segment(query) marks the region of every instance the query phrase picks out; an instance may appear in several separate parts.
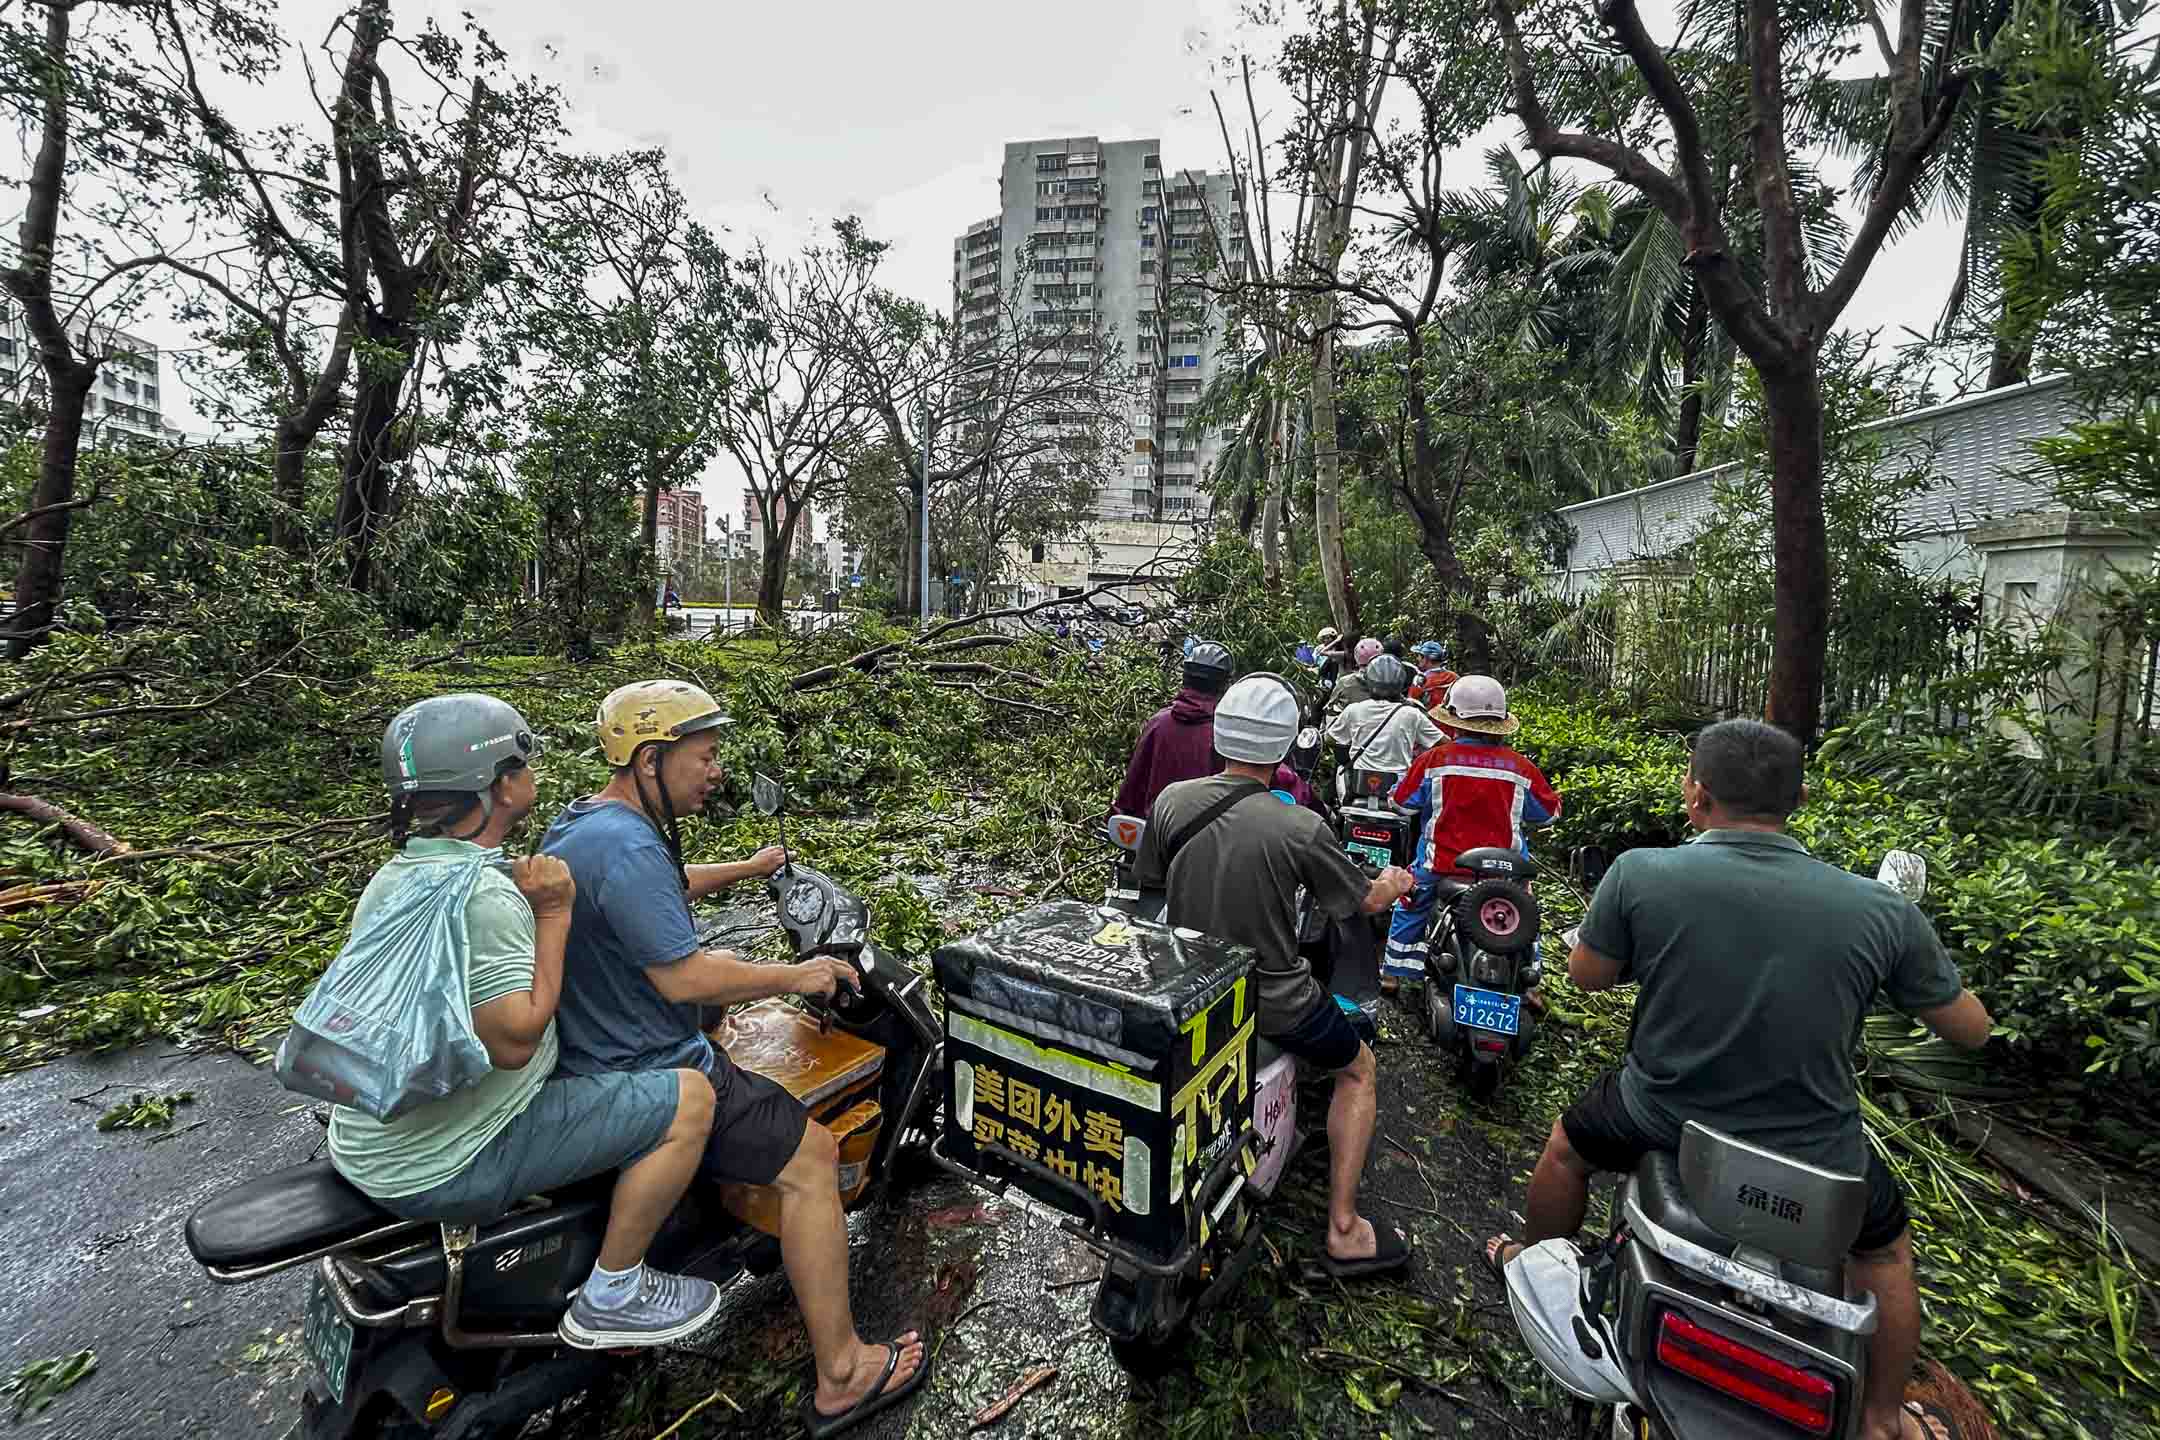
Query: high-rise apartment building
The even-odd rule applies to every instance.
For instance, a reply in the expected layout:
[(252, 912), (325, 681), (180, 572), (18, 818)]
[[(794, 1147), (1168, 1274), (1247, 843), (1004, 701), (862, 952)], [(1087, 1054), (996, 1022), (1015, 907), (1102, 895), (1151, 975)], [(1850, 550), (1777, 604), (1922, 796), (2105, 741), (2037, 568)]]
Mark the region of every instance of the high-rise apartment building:
[(678, 557), (701, 557), (706, 528), (706, 505), (701, 492), (693, 487), (661, 490), (658, 497), (657, 525), (655, 538), (657, 557), (662, 564), (668, 564)]
[(964, 346), (991, 340), (1017, 307), (1019, 321), (1037, 326), (1069, 325), (1114, 345), (1112, 374), (1130, 381), (1135, 396), (1123, 458), (1097, 494), (1095, 516), (1102, 521), (1178, 521), (1204, 518), (1209, 506), (1204, 479), (1221, 446), (1221, 429), (1210, 432), (1190, 419), (1225, 350), (1219, 314), (1199, 282), (1204, 261), (1219, 236), (1226, 266), (1241, 264), (1241, 233), (1231, 175), (1165, 170), (1158, 140), (1112, 141), (1084, 136), (1007, 143), (1000, 178), (1000, 213), (972, 225), (954, 240), (954, 314)]
[[(183, 431), (162, 422), (160, 352), (154, 344), (136, 335), (104, 327), (87, 327), (71, 338), (79, 354), (102, 354), (105, 358), (85, 406), (84, 444), (175, 443), (184, 439)], [(0, 403), (27, 401), (42, 395), (46, 379), (26, 324), (17, 310), (0, 307)]]

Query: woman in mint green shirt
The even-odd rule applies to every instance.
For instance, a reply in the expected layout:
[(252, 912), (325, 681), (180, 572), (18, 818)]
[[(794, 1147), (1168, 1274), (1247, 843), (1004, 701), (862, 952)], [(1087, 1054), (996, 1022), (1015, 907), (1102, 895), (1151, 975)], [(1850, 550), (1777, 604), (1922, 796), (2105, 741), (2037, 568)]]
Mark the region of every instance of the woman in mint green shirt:
[(400, 713), (384, 734), (383, 761), (399, 851), (372, 879), (355, 910), (356, 927), (428, 866), (482, 864), (465, 906), (467, 991), (473, 1028), (494, 1068), (472, 1085), (383, 1121), (348, 1106), (333, 1109), (329, 1151), (340, 1174), (386, 1209), (404, 1218), (464, 1223), (495, 1220), (520, 1199), (615, 1169), (619, 1172), (599, 1261), (560, 1331), (566, 1343), (594, 1349), (672, 1343), (702, 1327), (718, 1309), (719, 1292), (711, 1282), (649, 1270), (642, 1264), (646, 1247), (695, 1174), (711, 1124), (714, 1092), (702, 1073), (691, 1069), (556, 1077), (556, 1011), (575, 885), (563, 861), (539, 855), (504, 864), (499, 848), (528, 815), (536, 798), (531, 730), (512, 707), (492, 697), (470, 693), (426, 699)]

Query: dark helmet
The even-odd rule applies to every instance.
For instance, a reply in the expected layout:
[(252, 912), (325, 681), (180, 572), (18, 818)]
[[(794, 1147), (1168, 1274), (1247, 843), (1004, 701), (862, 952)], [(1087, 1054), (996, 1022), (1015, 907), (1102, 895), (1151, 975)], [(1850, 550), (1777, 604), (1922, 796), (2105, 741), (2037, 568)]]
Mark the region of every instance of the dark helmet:
[(1186, 656), (1183, 666), (1183, 681), (1186, 686), (1211, 694), (1219, 694), (1229, 685), (1235, 666), (1229, 651), (1218, 643), (1201, 641), (1195, 644)]
[(1375, 698), (1384, 700), (1401, 698), (1406, 694), (1411, 674), (1404, 660), (1384, 653), (1367, 664), (1362, 673), (1366, 686)]

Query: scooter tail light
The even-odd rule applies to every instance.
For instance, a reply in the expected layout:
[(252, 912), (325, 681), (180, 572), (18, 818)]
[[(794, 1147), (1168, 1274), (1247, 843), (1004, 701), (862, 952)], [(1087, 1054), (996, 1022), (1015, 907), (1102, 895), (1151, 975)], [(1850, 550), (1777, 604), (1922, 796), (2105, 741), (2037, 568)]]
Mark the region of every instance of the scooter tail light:
[(1674, 1310), (1661, 1316), (1656, 1355), (1659, 1363), (1815, 1436), (1830, 1435), (1836, 1412), (1836, 1386), (1821, 1374), (1797, 1368), (1750, 1346), (1700, 1326)]
[(1507, 1045), (1506, 1041), (1498, 1039), (1490, 1039), (1481, 1037), (1474, 1040), (1474, 1048), (1482, 1053), (1500, 1054), (1505, 1052)]

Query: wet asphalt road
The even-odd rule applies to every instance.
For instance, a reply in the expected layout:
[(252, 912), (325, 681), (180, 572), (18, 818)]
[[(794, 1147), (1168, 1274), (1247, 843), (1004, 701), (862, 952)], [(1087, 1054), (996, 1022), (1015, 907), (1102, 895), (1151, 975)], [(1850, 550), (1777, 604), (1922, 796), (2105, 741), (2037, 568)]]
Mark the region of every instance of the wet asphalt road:
[[(239, 1179), (307, 1158), (322, 1136), (305, 1103), (279, 1088), (268, 1073), (231, 1054), (172, 1057), (170, 1046), (152, 1045), (108, 1056), (76, 1056), (0, 1080), (0, 1377), (36, 1360), (90, 1348), (97, 1353), (97, 1370), (18, 1429), (25, 1435), (77, 1437), (222, 1437), (283, 1435), (298, 1407), (300, 1273), (239, 1287), (213, 1285), (187, 1255), (181, 1231), (186, 1217), (201, 1200)], [(109, 1105), (137, 1091), (167, 1093), (194, 1090), (169, 1131), (99, 1133), (94, 1124)]]

